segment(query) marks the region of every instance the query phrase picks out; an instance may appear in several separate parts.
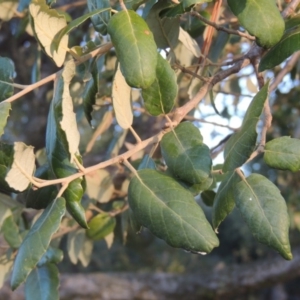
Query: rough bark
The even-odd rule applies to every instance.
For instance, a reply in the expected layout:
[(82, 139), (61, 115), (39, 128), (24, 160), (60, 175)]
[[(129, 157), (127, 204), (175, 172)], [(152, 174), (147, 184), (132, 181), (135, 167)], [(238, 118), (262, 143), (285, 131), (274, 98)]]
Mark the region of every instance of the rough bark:
[[(271, 286), (293, 279), (300, 275), (300, 248), (294, 250), (294, 259), (291, 261), (286, 261), (279, 256), (263, 260), (241, 265), (235, 265), (218, 270), (217, 269), (195, 274), (140, 273), (110, 273), (72, 274), (61, 274), (60, 300), (82, 300), (86, 299), (93, 300), (121, 300), (144, 299), (148, 300), (187, 299), (191, 300), (196, 299), (230, 299), (234, 296), (240, 295)], [(19, 300), (24, 299), (22, 287), (12, 293), (7, 283), (0, 291), (0, 300)]]

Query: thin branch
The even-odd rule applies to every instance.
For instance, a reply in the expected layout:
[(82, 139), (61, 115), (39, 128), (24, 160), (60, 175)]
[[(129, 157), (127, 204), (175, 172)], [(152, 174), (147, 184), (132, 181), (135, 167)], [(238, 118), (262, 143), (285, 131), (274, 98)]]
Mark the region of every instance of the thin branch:
[(71, 8), (77, 7), (81, 6), (86, 5), (87, 1), (86, 0), (82, 0), (80, 1), (72, 2), (72, 3), (60, 6), (55, 6), (55, 9), (59, 9), (61, 11), (66, 11), (70, 9)]
[[(43, 79), (35, 83), (28, 86), (28, 87), (21, 91), (15, 94), (4, 101), (2, 102), (12, 102), (27, 94), (37, 88), (49, 82), (54, 81), (54, 78), (55, 80), (57, 74), (62, 71), (59, 71), (55, 73), (50, 75)], [(76, 62), (76, 66), (88, 60), (93, 57), (98, 56), (100, 56), (109, 51), (112, 47), (112, 43), (108, 43), (106, 44), (101, 46), (97, 49), (85, 55), (80, 58), (80, 61)]]
[(195, 117), (188, 115), (187, 114), (184, 118), (185, 120), (196, 121), (196, 122), (209, 124), (220, 127), (226, 128), (233, 131), (237, 131), (238, 129), (239, 128), (234, 128), (228, 125), (220, 124), (215, 122), (207, 121), (204, 119), (195, 118)]
[(197, 78), (202, 81), (207, 82), (209, 81), (209, 79), (194, 72), (185, 67), (182, 66), (177, 63), (176, 62), (174, 66), (179, 69), (184, 73), (189, 74), (196, 78)]
[(300, 3), (300, 0), (292, 0), (290, 4), (285, 8), (281, 14), (284, 19), (288, 18), (291, 15), (295, 13), (295, 11)]
[(199, 13), (195, 11), (191, 11), (190, 14), (191, 15), (196, 17), (200, 20), (216, 29), (216, 30), (225, 32), (229, 34), (233, 34), (236, 35), (249, 39), (250, 41), (254, 41), (255, 39), (255, 37), (243, 32), (237, 30), (233, 30), (219, 25), (213, 22), (212, 22), (199, 14)]
[(292, 55), (290, 59), (283, 68), (278, 74), (274, 80), (270, 87), (270, 91), (273, 91), (279, 84), (287, 73), (289, 73), (298, 62), (300, 58), (300, 51), (297, 51)]

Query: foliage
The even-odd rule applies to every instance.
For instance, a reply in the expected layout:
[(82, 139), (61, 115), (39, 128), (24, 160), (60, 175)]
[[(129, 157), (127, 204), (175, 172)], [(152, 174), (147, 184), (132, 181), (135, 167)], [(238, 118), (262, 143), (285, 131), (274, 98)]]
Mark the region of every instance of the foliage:
[[(26, 86), (14, 83), (18, 65), (9, 57), (0, 57), (0, 207), (0, 220), (1, 232), (9, 248), (1, 257), (2, 284), (14, 261), (11, 279), (12, 290), (24, 282), (26, 299), (58, 299), (59, 273), (56, 265), (64, 258), (60, 248), (60, 238), (66, 235), (69, 259), (75, 264), (79, 261), (85, 266), (89, 265), (95, 241), (105, 240), (109, 248), (113, 242), (115, 232), (120, 227), (125, 241), (129, 223), (135, 228), (144, 227), (173, 247), (194, 253), (207, 254), (219, 245), (218, 231), (222, 223), (236, 207), (256, 240), (276, 250), (287, 260), (292, 259), (289, 237), (290, 218), (287, 203), (275, 181), (263, 172), (249, 174), (249, 165), (263, 156), (265, 167), (297, 173), (300, 169), (300, 134), (299, 123), (293, 132), (281, 133), (275, 128), (282, 119), (273, 95), (286, 74), (299, 82), (299, 30), (300, 26), (299, 1), (284, 2), (279, 9), (273, 0), (229, 1), (221, 7), (221, 1), (186, 0), (170, 2), (165, 0), (153, 1), (121, 1), (112, 5), (109, 1), (88, 0), (79, 17), (72, 19), (60, 4), (50, 5), (45, 0), (0, 2), (0, 19), (8, 23), (19, 17), (18, 35), (32, 35), (35, 45), (61, 69), (45, 78)], [(31, 91), (35, 91), (34, 97), (39, 97), (38, 88), (53, 80), (52, 98), (48, 112), (44, 149), (34, 152), (34, 147), (12, 139), (9, 129), (15, 109), (12, 103)], [(218, 120), (227, 118), (227, 132), (234, 131), (215, 148), (208, 146), (206, 133), (199, 122), (221, 125), (210, 120), (210, 113)], [(240, 128), (233, 128), (229, 125), (234, 113), (227, 104), (233, 98), (236, 111), (245, 106), (242, 95), (247, 89), (251, 95)], [(84, 154), (98, 152), (99, 136), (106, 154), (88, 167), (84, 166)], [(32, 219), (24, 221), (22, 213), (27, 207), (44, 210)], [(212, 225), (198, 202), (202, 197), (212, 214)], [(36, 75), (41, 69), (39, 54), (31, 70)], [(224, 97), (223, 110), (218, 110), (222, 93), (233, 94), (232, 98)], [(219, 25), (218, 15), (223, 8), (225, 26)], [(220, 166), (215, 158), (220, 151), (225, 155)], [(295, 100), (290, 104), (291, 110), (300, 108)], [(136, 124), (137, 120), (144, 126), (142, 131)], [(238, 23), (231, 21), (233, 16), (237, 17)], [(281, 64), (292, 55), (287, 64)], [(16, 8), (23, 12), (15, 15)], [(14, 89), (24, 89), (14, 94)]]

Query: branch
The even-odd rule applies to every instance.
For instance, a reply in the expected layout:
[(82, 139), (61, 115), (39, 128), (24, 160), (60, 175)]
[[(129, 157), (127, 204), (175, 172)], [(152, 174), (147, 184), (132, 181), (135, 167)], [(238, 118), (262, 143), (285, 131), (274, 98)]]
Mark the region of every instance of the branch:
[[(4, 101), (2, 102), (12, 102), (18, 99), (26, 94), (43, 85), (51, 81), (54, 81), (58, 72), (62, 72), (60, 71), (57, 72), (37, 82), (26, 87), (26, 88), (10, 97)], [(80, 61), (76, 62), (76, 65), (82, 64), (84, 62), (96, 56), (100, 56), (104, 54), (109, 51), (112, 47), (112, 43), (108, 43), (106, 44), (101, 46), (97, 49), (81, 57), (80, 56)]]
[(300, 0), (292, 0), (291, 2), (284, 10), (281, 14), (284, 19), (288, 18), (290, 15), (294, 14), (296, 9), (300, 3)]
[(212, 22), (199, 14), (199, 13), (195, 11), (191, 11), (190, 14), (191, 15), (196, 17), (203, 22), (215, 28), (216, 30), (225, 32), (229, 34), (232, 34), (247, 38), (248, 39), (251, 41), (255, 41), (255, 37), (237, 30), (233, 30), (219, 25), (213, 22)]
[(271, 91), (275, 90), (286, 74), (289, 73), (298, 62), (300, 58), (300, 51), (297, 51), (292, 55), (290, 59), (283, 68), (278, 74), (274, 80), (270, 87), (270, 91)]
[[(171, 299), (175, 300), (186, 299), (192, 300), (205, 299), (232, 299), (242, 295), (246, 295), (252, 292), (286, 282), (295, 278), (300, 275), (300, 248), (294, 249), (294, 257), (293, 261), (286, 261), (279, 257), (270, 257), (265, 259), (243, 264), (227, 266), (221, 269), (217, 268), (206, 269), (198, 273), (173, 274), (160, 272), (156, 273), (113, 272), (107, 273), (73, 274), (61, 274), (60, 286), (59, 291), (61, 300), (74, 299), (108, 299), (115, 300), (120, 299), (125, 300), (138, 299), (143, 300), (154, 299), (167, 300)], [(20, 287), (14, 292), (11, 291), (8, 282), (0, 292), (0, 298), (8, 300), (16, 299), (20, 300), (24, 300), (24, 288)]]

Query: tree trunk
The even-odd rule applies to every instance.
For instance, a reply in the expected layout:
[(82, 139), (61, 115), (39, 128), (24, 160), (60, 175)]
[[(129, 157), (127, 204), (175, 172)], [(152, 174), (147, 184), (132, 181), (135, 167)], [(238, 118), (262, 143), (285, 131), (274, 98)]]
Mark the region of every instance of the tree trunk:
[[(214, 270), (190, 274), (146, 273), (106, 273), (74, 274), (61, 274), (60, 300), (132, 300), (143, 299), (148, 300), (187, 299), (191, 300), (198, 299), (231, 299), (235, 296), (251, 292), (293, 279), (300, 275), (300, 248), (294, 250), (294, 257), (292, 261), (286, 261), (279, 256), (246, 264), (225, 267), (221, 270)], [(24, 299), (22, 287), (11, 293), (8, 283), (0, 291), (0, 300), (19, 300)]]

